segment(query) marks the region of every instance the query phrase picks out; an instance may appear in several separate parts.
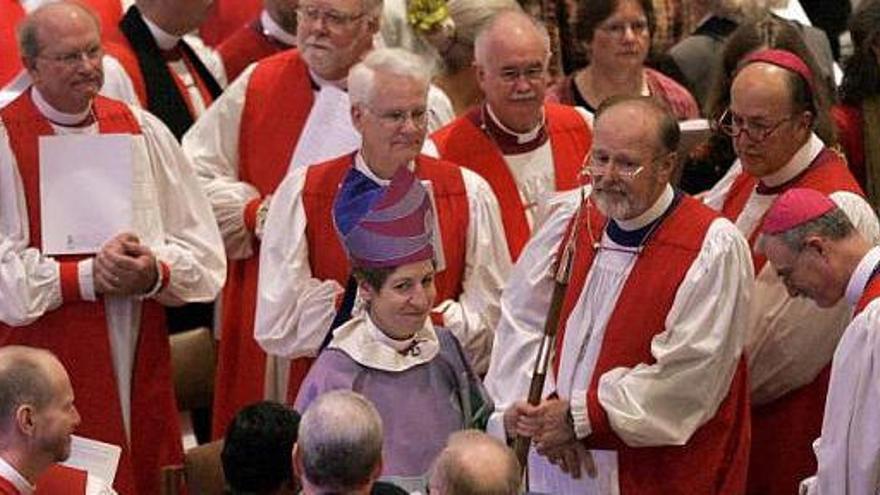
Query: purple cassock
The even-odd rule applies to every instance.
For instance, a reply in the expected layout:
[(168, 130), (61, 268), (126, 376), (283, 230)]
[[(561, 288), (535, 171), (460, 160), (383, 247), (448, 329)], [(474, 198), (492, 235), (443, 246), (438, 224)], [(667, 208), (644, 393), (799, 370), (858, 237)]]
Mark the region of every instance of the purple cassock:
[[(361, 356), (353, 357), (344, 349), (331, 344), (316, 360), (301, 388), (294, 407), (302, 413), (320, 394), (330, 390), (347, 389), (361, 393), (374, 404), (382, 418), (384, 431), (383, 462), (383, 476), (418, 477), (427, 473), (433, 460), (442, 449), (450, 433), (467, 428), (483, 428), (492, 406), (480, 382), (471, 369), (456, 338), (445, 328), (433, 328), (439, 349), (432, 359), (400, 371), (388, 371), (358, 362), (368, 360)], [(342, 334), (344, 339), (348, 331), (369, 335), (371, 324), (366, 316), (352, 320), (338, 329), (335, 335)], [(411, 356), (405, 361), (411, 361), (420, 356)], [(428, 347), (429, 342), (424, 342), (421, 347)]]

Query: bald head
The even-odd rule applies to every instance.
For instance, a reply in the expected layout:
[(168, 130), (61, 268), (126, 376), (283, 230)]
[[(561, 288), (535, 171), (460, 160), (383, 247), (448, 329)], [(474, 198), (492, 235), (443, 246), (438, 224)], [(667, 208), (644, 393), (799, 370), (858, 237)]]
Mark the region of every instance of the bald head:
[(14, 421), (14, 417), (18, 407), (24, 404), (31, 404), (37, 409), (41, 409), (51, 402), (54, 389), (54, 382), (60, 375), (67, 379), (67, 374), (62, 365), (52, 353), (43, 349), (21, 346), (5, 346), (0, 349), (0, 427), (5, 433)]
[(467, 430), (454, 433), (450, 437), (447, 445), (437, 458), (431, 473), (430, 492), (445, 495), (514, 495), (520, 493), (520, 473), (519, 464), (512, 450), (498, 440), (482, 432), (474, 430)]
[(499, 49), (497, 45), (501, 44), (512, 46), (516, 49), (529, 50), (537, 46), (543, 48), (545, 57), (549, 60), (550, 52), (550, 39), (545, 27), (529, 15), (517, 9), (505, 9), (496, 14), (477, 34), (474, 54), (476, 63), (481, 65), (487, 63), (495, 52)]
[(27, 61), (33, 61), (47, 44), (52, 42), (54, 34), (72, 23), (79, 24), (85, 23), (100, 36), (100, 21), (93, 12), (77, 2), (71, 1), (61, 1), (44, 4), (29, 14), (19, 25), (17, 33), (17, 39), (21, 56)]
[(741, 128), (739, 134), (733, 138), (733, 144), (746, 172), (756, 177), (763, 177), (773, 173), (785, 166), (799, 149), (809, 140), (816, 114), (811, 94), (803, 78), (788, 70), (766, 62), (753, 62), (742, 68), (735, 77), (730, 90), (730, 114)]

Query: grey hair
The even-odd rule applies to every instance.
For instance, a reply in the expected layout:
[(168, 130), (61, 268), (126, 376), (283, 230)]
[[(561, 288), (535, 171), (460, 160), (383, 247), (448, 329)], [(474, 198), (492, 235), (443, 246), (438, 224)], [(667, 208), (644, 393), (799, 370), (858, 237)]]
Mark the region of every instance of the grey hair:
[(432, 74), (430, 69), (420, 57), (402, 48), (381, 48), (370, 51), (363, 60), (352, 67), (348, 76), (347, 83), (350, 100), (352, 105), (368, 103), (372, 97), (375, 87), (376, 72), (395, 76), (401, 78), (410, 78), (415, 79), (424, 86), (426, 97)]
[(25, 60), (32, 61), (37, 58), (42, 48), (40, 45), (39, 32), (41, 18), (48, 12), (61, 8), (68, 7), (73, 8), (85, 14), (87, 18), (91, 19), (100, 34), (100, 20), (94, 12), (77, 2), (73, 1), (63, 1), (43, 4), (24, 18), (19, 25), (16, 33), (16, 37), (20, 54)]
[[(781, 233), (770, 236), (779, 240), (788, 248), (795, 252), (799, 252), (803, 249), (805, 240), (808, 236), (817, 235), (833, 240), (840, 240), (848, 237), (855, 232), (855, 228), (843, 209), (836, 207), (821, 216)], [(761, 242), (763, 250), (764, 241), (762, 236)]]
[(665, 104), (650, 96), (615, 95), (605, 100), (596, 111), (595, 120), (599, 120), (600, 116), (615, 106), (622, 105), (638, 106), (642, 110), (654, 117), (656, 125), (656, 142), (662, 147), (658, 151), (666, 153), (673, 152), (678, 149), (681, 134), (678, 122)]
[(58, 360), (52, 353), (43, 349), (13, 345), (0, 348), (0, 424), (5, 432), (13, 421), (16, 410), (23, 405), (30, 405), (40, 410), (51, 402), (53, 392), (52, 381), (46, 366), (47, 360)]
[(509, 17), (522, 20), (526, 20), (536, 31), (540, 37), (544, 46), (545, 56), (545, 63), (549, 62), (551, 51), (550, 37), (546, 27), (542, 22), (529, 15), (518, 8), (512, 8), (510, 9), (504, 9), (498, 12), (478, 30), (474, 44), (474, 59), (477, 64), (483, 64), (487, 62), (490, 55), (488, 48), (489, 41), (496, 30), (496, 26)]
[(435, 460), (430, 472), (430, 487), (432, 492), (437, 491), (442, 495), (518, 495), (521, 491), (520, 465), (513, 451), (500, 441), (481, 431), (475, 430), (464, 430), (453, 433), (449, 438), (446, 446)]
[(337, 390), (323, 393), (310, 405), (303, 415), (300, 423), (297, 443), (301, 452), (304, 475), (310, 483), (320, 488), (341, 491), (361, 486), (369, 480), (372, 473), (381, 461), (383, 431), (381, 418), (373, 405), (362, 395), (346, 390)]

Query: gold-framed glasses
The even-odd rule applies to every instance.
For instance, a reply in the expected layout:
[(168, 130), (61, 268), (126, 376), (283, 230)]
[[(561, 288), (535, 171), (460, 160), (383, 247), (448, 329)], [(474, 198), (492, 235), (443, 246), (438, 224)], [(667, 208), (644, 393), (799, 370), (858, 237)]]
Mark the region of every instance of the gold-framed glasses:
[(347, 13), (332, 9), (323, 9), (313, 6), (301, 5), (295, 9), (301, 22), (305, 22), (313, 24), (322, 19), (324, 25), (332, 29), (341, 29), (346, 27), (351, 23), (359, 19), (365, 15), (365, 12), (355, 13)]
[(36, 56), (38, 57), (68, 66), (75, 66), (84, 60), (88, 62), (94, 62), (101, 59), (104, 53), (103, 48), (99, 43), (85, 48), (70, 51), (57, 54), (46, 54), (42, 53)]

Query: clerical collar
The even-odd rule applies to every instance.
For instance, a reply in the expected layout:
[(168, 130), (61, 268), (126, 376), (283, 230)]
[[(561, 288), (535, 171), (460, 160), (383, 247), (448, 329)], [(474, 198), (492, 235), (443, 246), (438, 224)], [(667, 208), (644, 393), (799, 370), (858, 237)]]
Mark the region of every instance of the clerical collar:
[(812, 132), (810, 137), (806, 143), (794, 154), (787, 164), (777, 171), (770, 174), (759, 179), (758, 192), (762, 194), (778, 194), (789, 183), (805, 171), (821, 152), (825, 146), (821, 139)]
[[(367, 164), (360, 150), (355, 156), (354, 168), (376, 183), (383, 187), (388, 185), (392, 181), (389, 179), (383, 179), (377, 176)], [(414, 161), (410, 161), (407, 166), (410, 170), (414, 170), (415, 166)]]
[(41, 6), (45, 3), (48, 3), (44, 0), (21, 0), (21, 5), (25, 12), (29, 14)]
[(176, 47), (181, 38), (181, 37), (169, 33), (165, 31), (149, 19), (146, 15), (142, 13), (142, 18), (160, 49), (163, 50), (170, 50)]
[(45, 99), (36, 87), (32, 85), (31, 90), (31, 98), (38, 111), (51, 122), (58, 125), (68, 127), (78, 127), (88, 123), (92, 116), (92, 103), (90, 103), (87, 109), (81, 112), (73, 114), (59, 111), (50, 105)]
[(610, 219), (606, 231), (610, 239), (617, 244), (626, 247), (640, 247), (654, 230), (662, 219), (672, 208), (677, 202), (677, 196), (671, 185), (667, 184), (663, 192), (651, 207), (635, 218), (626, 220), (619, 220)]
[(425, 318), (425, 323), (411, 338), (401, 341), (391, 339), (378, 328), (365, 310), (364, 314), (354, 317), (334, 331), (332, 340), (327, 348), (341, 350), (358, 363), (369, 368), (392, 372), (400, 372), (431, 361), (439, 352), (439, 341), (430, 318)]
[(0, 477), (4, 478), (14, 485), (21, 495), (29, 495), (33, 494), (35, 487), (15, 468), (0, 456)]
[(866, 253), (857, 266), (850, 278), (845, 293), (845, 298), (850, 305), (854, 306), (858, 303), (871, 279), (877, 275), (878, 268), (880, 268), (880, 247), (874, 247)]
[(275, 39), (291, 47), (296, 46), (296, 35), (288, 32), (269, 15), (268, 11), (264, 9), (261, 13), (260, 18), (263, 34), (267, 36)]
[(496, 116), (488, 103), (484, 103), (477, 110), (479, 114), (475, 116), (478, 121), (478, 127), (482, 128), (501, 150), (503, 154), (508, 155), (525, 153), (538, 148), (545, 144), (548, 139), (545, 123), (545, 116), (542, 111), (541, 121), (530, 131), (523, 133), (516, 132), (503, 125)]
[(334, 81), (323, 78), (316, 73), (309, 67), (309, 73), (311, 80), (318, 88), (312, 88), (319, 91), (321, 87), (328, 86), (333, 86), (347, 92), (347, 83), (346, 78)]

